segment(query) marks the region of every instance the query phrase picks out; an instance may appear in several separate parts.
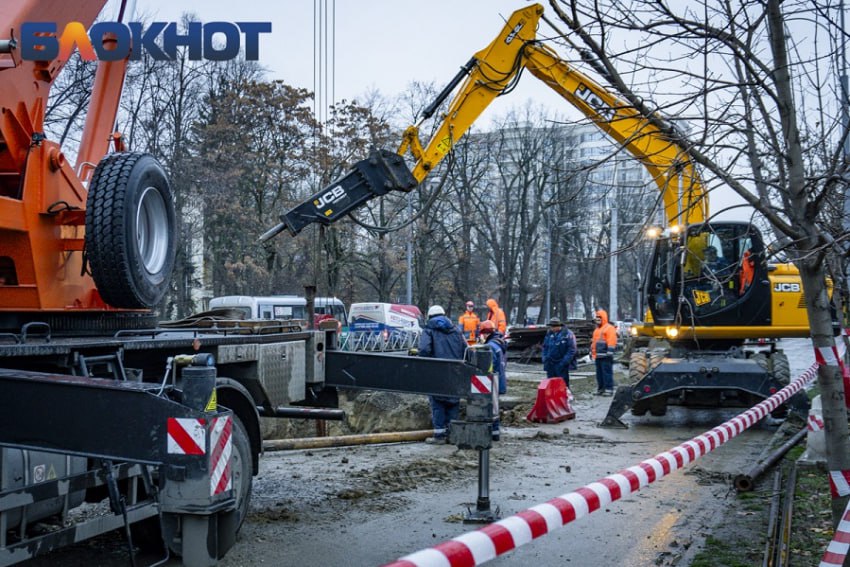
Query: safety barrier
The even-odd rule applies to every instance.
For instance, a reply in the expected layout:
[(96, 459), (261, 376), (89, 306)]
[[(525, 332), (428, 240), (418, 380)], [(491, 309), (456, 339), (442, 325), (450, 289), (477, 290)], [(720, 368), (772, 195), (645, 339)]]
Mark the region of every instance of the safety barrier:
[(377, 330), (373, 331), (350, 331), (342, 340), (340, 346), (341, 350), (352, 352), (364, 351), (373, 352), (405, 351), (418, 346), (421, 332), (406, 330)]
[(406, 556), (386, 565), (386, 567), (468, 567), (482, 564), (606, 506), (679, 469), (724, 444), (758, 422), (800, 390), (818, 374), (816, 363), (786, 387), (745, 412), (705, 433), (641, 463), (578, 489), (472, 532), (468, 532), (441, 544)]

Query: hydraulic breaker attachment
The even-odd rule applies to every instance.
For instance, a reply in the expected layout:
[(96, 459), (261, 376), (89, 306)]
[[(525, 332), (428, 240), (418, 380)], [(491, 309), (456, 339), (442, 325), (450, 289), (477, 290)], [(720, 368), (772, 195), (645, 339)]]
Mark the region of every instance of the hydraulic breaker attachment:
[(325, 225), (331, 224), (375, 197), (382, 196), (391, 191), (409, 192), (418, 184), (400, 155), (386, 150), (372, 149), (368, 158), (357, 162), (347, 174), (294, 208), (281, 215), (281, 222), (260, 237), (260, 241), (266, 241), (286, 228), (294, 236), (309, 224), (318, 223)]

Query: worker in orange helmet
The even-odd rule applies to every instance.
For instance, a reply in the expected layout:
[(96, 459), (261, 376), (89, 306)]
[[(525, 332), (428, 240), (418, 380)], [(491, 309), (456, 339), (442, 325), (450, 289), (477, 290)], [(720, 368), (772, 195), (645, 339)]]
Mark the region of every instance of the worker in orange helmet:
[(486, 303), (489, 309), (487, 320), (492, 321), (497, 331), (503, 334), (507, 332), (507, 322), (505, 312), (499, 307), (498, 303), (494, 298), (489, 298)]
[[(503, 335), (496, 330), (493, 322), (486, 320), (481, 322), (479, 331), (481, 342), (490, 347), (492, 355), (492, 363), (490, 371), (494, 376), (498, 384), (498, 394), (502, 395), (506, 393), (507, 386), (506, 377), (507, 347)], [(500, 422), (498, 410), (498, 396), (494, 400), (494, 418), (491, 431), (493, 440), (498, 441), (500, 438)]]
[(616, 327), (609, 323), (607, 311), (601, 309), (597, 309), (594, 320), (597, 326), (593, 333), (591, 341), (591, 355), (596, 365), (597, 395), (612, 396), (614, 387), (613, 374), (613, 358), (615, 349), (617, 345), (617, 336)]
[(459, 317), (458, 322), (466, 340), (469, 345), (476, 344), (478, 329), (480, 322), (480, 317), (474, 312), (475, 306), (474, 301), (466, 301), (466, 311)]

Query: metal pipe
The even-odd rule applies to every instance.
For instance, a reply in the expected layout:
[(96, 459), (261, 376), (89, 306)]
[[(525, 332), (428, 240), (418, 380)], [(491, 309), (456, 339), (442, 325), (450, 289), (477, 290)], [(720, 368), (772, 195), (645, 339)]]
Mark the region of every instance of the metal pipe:
[(264, 450), (268, 451), (324, 448), (383, 443), (409, 442), (422, 441), (433, 435), (433, 429), (404, 432), (379, 433), (328, 437), (319, 437), (295, 439), (288, 439), (268, 440), (263, 443)]
[(490, 512), (489, 483), (489, 449), (479, 450), (479, 492), (477, 500), (477, 512)]
[(777, 528), (781, 499), (781, 481), (782, 473), (780, 469), (775, 471), (770, 504), (768, 522), (768, 526), (762, 567), (774, 567), (774, 562), (777, 544)]
[(341, 421), (345, 419), (345, 414), (344, 410), (328, 408), (306, 408), (298, 407), (280, 406), (271, 410), (266, 410), (265, 408), (258, 406), (258, 412), (261, 417), (278, 418), (309, 419), (328, 420)]
[(789, 565), (790, 553), (790, 545), (793, 509), (796, 485), (796, 463), (792, 463), (786, 481), (786, 488), (784, 498), (782, 518), (780, 526), (775, 567), (784, 567)]
[(734, 479), (734, 485), (737, 491), (741, 492), (746, 491), (750, 491), (753, 489), (755, 480), (780, 459), (807, 434), (807, 428), (805, 427), (799, 431), (790, 439), (762, 461), (756, 464), (748, 473), (737, 475)]

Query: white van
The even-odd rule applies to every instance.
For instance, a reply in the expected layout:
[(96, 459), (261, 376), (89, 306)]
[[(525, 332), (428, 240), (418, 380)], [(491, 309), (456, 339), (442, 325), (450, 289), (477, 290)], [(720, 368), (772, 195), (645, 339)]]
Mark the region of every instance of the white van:
[(236, 309), (245, 313), (245, 319), (258, 319), (279, 320), (306, 319), (306, 299), (295, 295), (268, 296), (264, 297), (256, 296), (224, 296), (211, 299), (209, 305), (209, 309), (226, 308)]
[(348, 333), (343, 348), (350, 351), (384, 351), (407, 350), (417, 345), (421, 331), (420, 323), (422, 315), (418, 307), (413, 305), (382, 303), (355, 303), (350, 306)]

